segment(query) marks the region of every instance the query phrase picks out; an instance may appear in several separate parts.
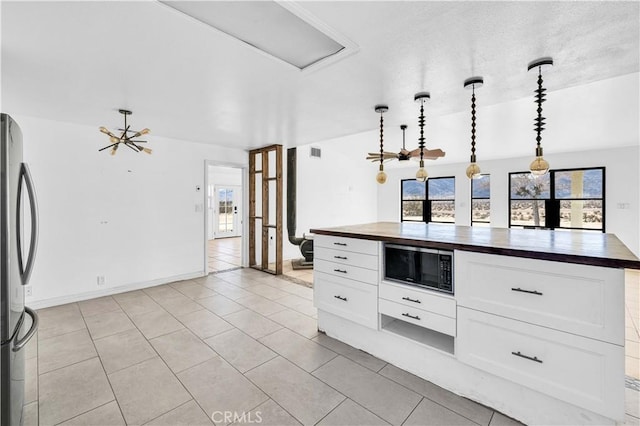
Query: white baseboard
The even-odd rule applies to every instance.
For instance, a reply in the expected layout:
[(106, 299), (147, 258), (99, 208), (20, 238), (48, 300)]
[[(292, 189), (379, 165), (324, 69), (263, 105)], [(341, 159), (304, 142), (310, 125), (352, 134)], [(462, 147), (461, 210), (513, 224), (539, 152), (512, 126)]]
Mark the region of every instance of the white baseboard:
[(87, 292), (52, 298), (34, 301), (25, 300), (25, 304), (34, 309), (41, 309), (95, 298), (146, 288), (178, 281), (202, 277), (208, 275), (203, 271), (196, 272), (161, 278), (149, 281), (135, 283)]

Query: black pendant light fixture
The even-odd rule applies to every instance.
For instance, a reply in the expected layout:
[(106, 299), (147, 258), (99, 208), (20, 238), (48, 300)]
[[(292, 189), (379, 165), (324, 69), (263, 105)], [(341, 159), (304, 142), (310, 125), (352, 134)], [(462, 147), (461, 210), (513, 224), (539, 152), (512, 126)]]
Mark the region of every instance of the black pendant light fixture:
[(471, 77), (464, 81), (464, 88), (471, 88), (472, 92), (471, 101), (471, 150), (470, 163), (466, 170), (466, 174), (469, 179), (481, 178), (481, 172), (480, 167), (477, 165), (476, 158), (476, 105), (475, 88), (480, 88), (483, 84), (483, 77)]
[(383, 137), (383, 114), (388, 111), (388, 105), (378, 105), (374, 106), (374, 110), (378, 113), (380, 113), (380, 155), (379, 162), (380, 160), (379, 171), (376, 176), (376, 180), (379, 184), (383, 184), (386, 182), (387, 176), (384, 170), (383, 162), (384, 160)]
[(428, 178), (428, 174), (424, 166), (424, 154), (425, 146), (424, 127), (425, 123), (424, 108), (424, 102), (430, 99), (430, 92), (419, 92), (414, 95), (414, 101), (420, 102), (420, 113), (419, 120), (420, 134), (419, 141), (420, 159), (419, 168), (416, 174), (416, 180), (421, 182), (425, 182)]
[[(127, 124), (127, 116), (132, 114), (131, 110), (120, 109), (119, 111), (124, 117), (124, 128), (117, 129), (121, 132), (120, 136), (117, 136), (105, 127), (100, 127), (99, 131), (109, 136), (110, 144), (98, 150), (101, 151), (111, 148), (111, 155), (115, 155), (120, 144), (124, 145), (136, 152), (144, 152), (148, 154), (152, 153), (151, 149), (138, 145), (147, 142), (143, 140), (134, 140), (134, 138), (147, 134), (151, 131), (147, 128), (145, 128), (139, 131), (130, 130), (130, 125)], [(130, 136), (129, 133), (133, 133)]]
[(528, 64), (528, 71), (535, 68), (538, 69), (537, 89), (534, 91), (535, 95), (535, 101), (537, 105), (537, 116), (534, 120), (535, 125), (534, 130), (537, 134), (536, 138), (537, 144), (535, 153), (536, 157), (530, 165), (530, 171), (535, 176), (541, 176), (547, 173), (549, 169), (549, 164), (543, 157), (543, 149), (541, 145), (541, 134), (544, 129), (545, 119), (542, 115), (542, 104), (545, 100), (545, 94), (546, 90), (543, 86), (542, 71), (543, 67), (549, 67), (553, 65), (553, 59), (550, 57), (545, 57), (533, 61)]

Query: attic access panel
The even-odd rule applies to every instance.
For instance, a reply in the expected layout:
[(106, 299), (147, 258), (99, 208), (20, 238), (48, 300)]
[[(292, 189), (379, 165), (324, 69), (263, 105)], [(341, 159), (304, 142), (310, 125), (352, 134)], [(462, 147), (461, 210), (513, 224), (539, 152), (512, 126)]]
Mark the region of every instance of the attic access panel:
[(344, 46), (286, 8), (273, 1), (175, 1), (159, 0), (164, 4), (268, 54), (292, 65), (302, 70), (343, 50)]

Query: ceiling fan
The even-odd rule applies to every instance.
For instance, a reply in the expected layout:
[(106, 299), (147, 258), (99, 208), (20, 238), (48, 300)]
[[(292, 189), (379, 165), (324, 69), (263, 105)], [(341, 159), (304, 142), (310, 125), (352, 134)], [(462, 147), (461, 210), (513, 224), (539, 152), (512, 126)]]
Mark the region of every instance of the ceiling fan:
[[(396, 153), (385, 151), (382, 154), (383, 160), (391, 160), (396, 159), (400, 161), (405, 161), (414, 158), (419, 159), (420, 155), (420, 148), (417, 148), (411, 151), (407, 150), (405, 146), (405, 131), (408, 126), (404, 124), (400, 126), (403, 133), (403, 142), (401, 152)], [(427, 159), (436, 159), (445, 156), (445, 152), (440, 149), (429, 150), (425, 148), (423, 152), (423, 157)], [(368, 153), (366, 159), (375, 162), (380, 160), (380, 154), (376, 153)]]
[(120, 144), (123, 144), (136, 152), (144, 152), (148, 154), (152, 153), (152, 149), (137, 145), (143, 143), (147, 143), (147, 141), (133, 139), (149, 133), (150, 131), (147, 127), (139, 131), (130, 130), (130, 125), (127, 124), (127, 116), (132, 114), (131, 110), (119, 109), (119, 112), (124, 115), (124, 128), (119, 128), (118, 131), (121, 132), (120, 136), (117, 136), (105, 127), (101, 127), (98, 129), (109, 137), (110, 144), (98, 150), (98, 151), (102, 151), (111, 147), (111, 155), (115, 155)]

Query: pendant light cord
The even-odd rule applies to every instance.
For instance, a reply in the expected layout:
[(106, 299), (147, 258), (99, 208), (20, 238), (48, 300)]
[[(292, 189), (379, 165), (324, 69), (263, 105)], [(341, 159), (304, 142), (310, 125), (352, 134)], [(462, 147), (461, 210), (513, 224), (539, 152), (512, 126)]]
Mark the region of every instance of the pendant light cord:
[(384, 157), (383, 144), (383, 112), (381, 112), (380, 115), (380, 163), (382, 166)]
[(541, 139), (542, 141), (541, 133), (544, 129), (545, 119), (542, 115), (542, 104), (545, 100), (545, 95), (546, 89), (542, 87), (543, 81), (541, 71), (542, 66), (539, 66), (539, 73), (537, 81), (539, 87), (535, 91), (535, 101), (537, 104), (537, 117), (534, 121), (535, 125), (535, 130), (537, 133), (536, 141), (538, 150), (541, 146)]
[(476, 144), (475, 140), (476, 136), (475, 137), (476, 131), (476, 107), (475, 100), (476, 102), (475, 93), (475, 86), (473, 83), (472, 87), (471, 108), (471, 116), (472, 121), (471, 128), (471, 162), (475, 162), (476, 160), (475, 154), (476, 150), (475, 146)]
[(425, 144), (424, 131), (425, 118), (424, 115), (424, 100), (421, 100), (420, 117), (419, 116), (420, 135), (419, 141), (420, 151), (420, 160), (422, 163), (423, 159), (423, 153)]

